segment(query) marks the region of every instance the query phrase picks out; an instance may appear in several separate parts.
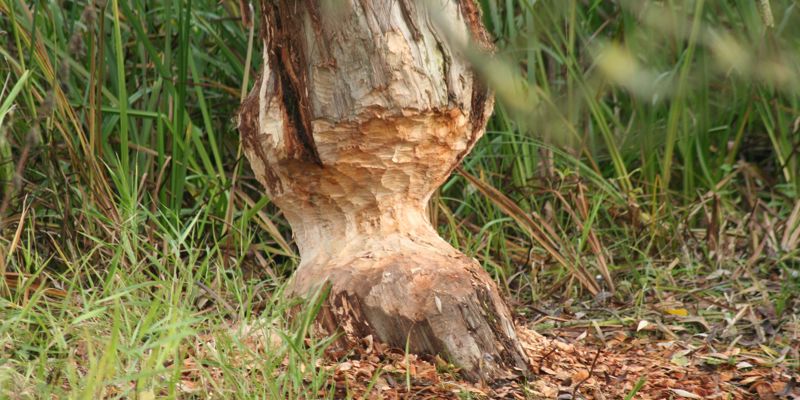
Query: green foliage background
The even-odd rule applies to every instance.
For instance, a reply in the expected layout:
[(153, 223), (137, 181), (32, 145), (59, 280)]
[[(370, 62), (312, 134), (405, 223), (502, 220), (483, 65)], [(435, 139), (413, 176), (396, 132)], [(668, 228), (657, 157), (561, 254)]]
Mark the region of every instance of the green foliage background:
[[(248, 394), (284, 398), (305, 396), (326, 385), (326, 372), (314, 368), (325, 342), (304, 343), (307, 321), (288, 325), (279, 289), (298, 261), (288, 226), (252, 177), (239, 148), (235, 113), (260, 64), (257, 30), (243, 25), (239, 1), (197, 0), (112, 1), (0, 0), (0, 276), (0, 390), (91, 398), (102, 391), (111, 397), (163, 389), (178, 396), (181, 368), (177, 365), (201, 333), (215, 339), (221, 378), (203, 370), (219, 395)], [(483, 263), (503, 287), (522, 317), (533, 314), (532, 306), (568, 299), (578, 302), (612, 301), (624, 306), (613, 318), (637, 318), (650, 304), (691, 295), (723, 296), (760, 281), (766, 303), (782, 317), (797, 315), (799, 218), (800, 86), (800, 16), (796, 0), (545, 1), (482, 0), (485, 24), (497, 40), (497, 58), (476, 57), (476, 65), (495, 88), (499, 102), (484, 139), (432, 202), (432, 218), (446, 239)], [(275, 332), (285, 340), (262, 355), (242, 344), (243, 326)], [(262, 366), (255, 372), (229, 361), (243, 351)], [(705, 276), (749, 278), (707, 284)], [(291, 373), (273, 376), (280, 367)]]

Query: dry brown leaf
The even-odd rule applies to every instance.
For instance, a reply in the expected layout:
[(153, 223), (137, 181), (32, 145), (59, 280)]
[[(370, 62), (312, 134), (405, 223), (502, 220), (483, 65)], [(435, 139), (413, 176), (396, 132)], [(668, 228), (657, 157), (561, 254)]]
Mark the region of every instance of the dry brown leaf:
[(763, 381), (756, 383), (753, 386), (754, 391), (758, 394), (759, 398), (763, 400), (770, 400), (777, 399), (776, 393), (773, 389), (771, 384)]
[(578, 383), (584, 380), (589, 378), (589, 372), (586, 370), (580, 370), (576, 372), (571, 376), (571, 378), (573, 383)]

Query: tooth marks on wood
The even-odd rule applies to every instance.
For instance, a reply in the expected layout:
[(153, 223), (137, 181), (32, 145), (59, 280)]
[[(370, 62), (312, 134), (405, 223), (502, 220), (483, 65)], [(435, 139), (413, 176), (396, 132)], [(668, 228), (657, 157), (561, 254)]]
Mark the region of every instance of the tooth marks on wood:
[(306, 297), (320, 285), (330, 283), (330, 295), (318, 316), (316, 330), (330, 334), (341, 330), (343, 345), (356, 344), (366, 336), (402, 350), (408, 344), (412, 352), (440, 355), (456, 363), (471, 380), (492, 381), (526, 370), (526, 358), (517, 339), (511, 315), (486, 271), (440, 238), (426, 215), (428, 200), (482, 134), (494, 100), (456, 43), (446, 38), (445, 28), (462, 44), (470, 40), (488, 48), (491, 44), (481, 26), (477, 6), (465, 0), (433, 0), (436, 11), (453, 24), (447, 28), (437, 25), (425, 6), (411, 0), (338, 0), (338, 12), (327, 12), (322, 2), (309, 0), (269, 0), (262, 2), (265, 75), (242, 107), (241, 123), (243, 146), (257, 176), (289, 222), (302, 257), (285, 295)]
[[(317, 330), (324, 334), (340, 334), (336, 349), (344, 349), (358, 344), (363, 338), (371, 335), (378, 341), (403, 350), (407, 343), (410, 351), (419, 354), (438, 354), (451, 360), (463, 368), (463, 373), (471, 380), (491, 380), (526, 373), (528, 366), (524, 353), (517, 341), (510, 315), (499, 296), (493, 293), (491, 283), (476, 262), (465, 257), (416, 256), (401, 251), (398, 255), (381, 257), (380, 268), (365, 268), (359, 262), (347, 268), (335, 268), (324, 272), (330, 285), (330, 295), (319, 316)], [(301, 286), (309, 283), (295, 280), (289, 289), (293, 291), (304, 292)]]
[(243, 100), (238, 113), (238, 128), (246, 151), (251, 151), (255, 153), (254, 161), (262, 163), (262, 167), (257, 169), (260, 172), (259, 177), (271, 193), (280, 193), (283, 189), (279, 178), (269, 164), (265, 162), (267, 158), (262, 142), (264, 140), (259, 126), (260, 106), (261, 100), (258, 95), (258, 88), (261, 88), (263, 76), (260, 74), (254, 79), (254, 90)]

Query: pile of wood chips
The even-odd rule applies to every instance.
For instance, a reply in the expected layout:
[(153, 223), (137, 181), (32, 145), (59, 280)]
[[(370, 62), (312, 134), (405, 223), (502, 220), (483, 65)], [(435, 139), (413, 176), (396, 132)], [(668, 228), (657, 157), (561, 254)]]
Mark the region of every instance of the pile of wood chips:
[[(631, 334), (623, 329), (608, 336), (604, 342), (591, 342), (593, 335), (585, 334), (574, 337), (571, 332), (558, 329), (548, 331), (547, 337), (522, 326), (518, 326), (520, 340), (530, 359), (531, 377), (487, 384), (471, 383), (460, 378), (456, 368), (440, 358), (407, 354), (401, 349), (389, 348), (369, 337), (363, 340), (361, 346), (337, 352), (330, 348), (324, 360), (317, 360), (316, 368), (324, 369), (331, 378), (324, 392), (318, 393), (318, 398), (391, 399), (699, 399), (800, 399), (800, 388), (796, 370), (789, 366), (796, 355), (782, 356), (769, 360), (755, 352), (729, 344), (724, 352), (714, 351), (713, 347), (689, 343), (684, 340), (662, 340), (643, 334)], [(212, 334), (196, 335), (197, 344), (184, 361), (184, 375), (178, 390), (191, 397), (210, 389), (208, 379), (221, 379), (225, 371), (205, 360), (213, 358), (216, 337)], [(237, 341), (249, 349), (239, 354), (227, 354), (226, 358), (248, 368), (258, 368), (258, 359), (271, 349), (283, 345), (283, 338), (268, 329), (234, 325), (230, 332), (238, 337)], [(203, 364), (207, 372), (200, 374)]]
[[(456, 379), (456, 375), (442, 359), (426, 359), (383, 347), (371, 341), (355, 355), (343, 362), (331, 363), (327, 368), (333, 368), (337, 392), (334, 397), (353, 395), (357, 398), (378, 399), (456, 399), (463, 398), (492, 399), (703, 399), (800, 399), (800, 389), (795, 376), (784, 367), (764, 365), (733, 365), (729, 363), (707, 363), (702, 361), (721, 354), (704, 354), (700, 351), (689, 352), (677, 342), (641, 342), (624, 336), (597, 346), (579, 343), (569, 344), (559, 339), (551, 339), (521, 327), (519, 331), (523, 345), (530, 356), (533, 377), (489, 385), (473, 384)], [(373, 380), (374, 372), (380, 368), (382, 372), (377, 380)]]

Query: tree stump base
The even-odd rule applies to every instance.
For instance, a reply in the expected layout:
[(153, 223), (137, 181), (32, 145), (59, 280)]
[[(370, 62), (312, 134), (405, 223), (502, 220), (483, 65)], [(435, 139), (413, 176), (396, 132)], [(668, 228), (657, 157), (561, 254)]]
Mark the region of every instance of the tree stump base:
[(440, 355), (461, 368), (463, 374), (468, 380), (490, 382), (529, 374), (527, 358), (516, 337), (514, 323), (491, 278), (476, 261), (454, 251), (446, 253), (417, 250), (394, 252), (377, 256), (371, 251), (363, 251), (346, 265), (299, 269), (289, 287), (290, 297), (312, 292), (315, 284), (326, 281), (331, 290), (317, 320), (317, 329), (322, 335), (343, 334), (336, 345), (349, 349), (369, 336), (389, 346), (419, 354)]

